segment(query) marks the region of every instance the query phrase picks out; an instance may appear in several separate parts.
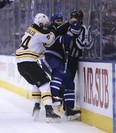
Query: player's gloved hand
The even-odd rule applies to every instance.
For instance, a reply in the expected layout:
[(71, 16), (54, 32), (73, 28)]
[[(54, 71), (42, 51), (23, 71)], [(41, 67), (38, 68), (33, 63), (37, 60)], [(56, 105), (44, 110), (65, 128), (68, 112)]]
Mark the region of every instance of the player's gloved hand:
[(77, 22), (77, 19), (75, 18), (71, 18), (68, 22), (70, 23), (68, 24), (73, 24)]
[(73, 24), (69, 29), (67, 33), (67, 34), (71, 36), (78, 35), (80, 32), (81, 27), (80, 23), (76, 22), (78, 23)]

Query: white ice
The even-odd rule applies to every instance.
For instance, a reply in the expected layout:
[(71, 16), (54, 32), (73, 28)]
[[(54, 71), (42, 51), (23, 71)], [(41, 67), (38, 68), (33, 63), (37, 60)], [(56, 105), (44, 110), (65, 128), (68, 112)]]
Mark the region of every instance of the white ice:
[(86, 124), (80, 121), (70, 121), (70, 122), (65, 120), (60, 122), (61, 123), (46, 123), (45, 115), (44, 114), (44, 110), (41, 110), (40, 115), (40, 117), (38, 121), (34, 121), (32, 115), (31, 116), (32, 112), (33, 105), (32, 101), (16, 94), (8, 91), (2, 88), (0, 88), (0, 133), (106, 133), (106, 132), (96, 128), (96, 127)]

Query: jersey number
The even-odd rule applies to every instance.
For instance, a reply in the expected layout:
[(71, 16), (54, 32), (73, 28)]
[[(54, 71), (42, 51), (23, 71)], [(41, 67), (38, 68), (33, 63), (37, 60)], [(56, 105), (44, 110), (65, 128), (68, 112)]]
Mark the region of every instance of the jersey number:
[(23, 49), (28, 49), (28, 44), (31, 38), (31, 36), (27, 36), (23, 42), (21, 43), (21, 47), (25, 48)]

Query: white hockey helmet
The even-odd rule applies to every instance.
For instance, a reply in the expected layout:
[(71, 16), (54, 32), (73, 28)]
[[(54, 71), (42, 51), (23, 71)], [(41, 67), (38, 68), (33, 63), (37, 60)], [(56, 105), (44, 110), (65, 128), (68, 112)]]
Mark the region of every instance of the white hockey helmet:
[(34, 23), (39, 26), (41, 25), (39, 24), (43, 24), (43, 26), (44, 26), (48, 25), (50, 21), (49, 20), (49, 19), (46, 15), (42, 13), (38, 13), (38, 15), (37, 13), (34, 19)]

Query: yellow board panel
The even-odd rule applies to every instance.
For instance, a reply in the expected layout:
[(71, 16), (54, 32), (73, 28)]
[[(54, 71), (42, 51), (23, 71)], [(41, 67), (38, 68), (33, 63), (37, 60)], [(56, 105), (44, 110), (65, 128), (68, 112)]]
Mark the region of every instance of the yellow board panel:
[(27, 90), (23, 88), (18, 87), (7, 82), (0, 80), (0, 87), (1, 87), (13, 92), (25, 97), (31, 99), (31, 92), (27, 92)]
[(92, 125), (105, 131), (109, 133), (113, 133), (113, 119), (99, 114), (94, 112), (88, 111), (90, 110), (82, 109), (81, 107), (82, 117), (81, 115), (81, 120), (86, 123)]

